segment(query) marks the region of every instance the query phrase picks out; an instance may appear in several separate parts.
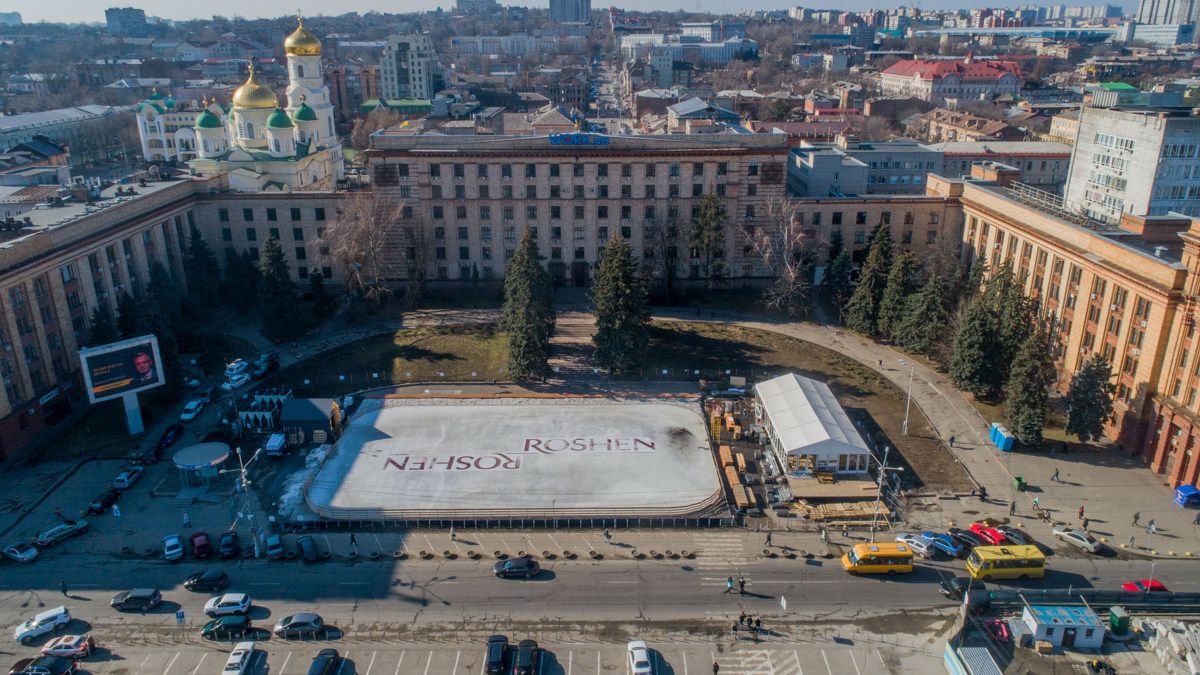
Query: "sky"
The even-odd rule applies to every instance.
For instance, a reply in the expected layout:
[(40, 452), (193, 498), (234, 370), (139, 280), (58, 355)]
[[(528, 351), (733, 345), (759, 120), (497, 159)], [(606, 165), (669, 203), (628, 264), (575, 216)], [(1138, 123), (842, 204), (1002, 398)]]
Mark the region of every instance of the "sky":
[[(144, 9), (148, 14), (176, 20), (210, 17), (215, 14), (228, 16), (239, 15), (248, 18), (275, 17), (300, 12), (305, 15), (336, 14), (354, 11), (404, 12), (430, 10), (440, 6), (450, 10), (454, 4), (453, 0), (342, 0), (336, 3), (329, 0), (262, 0), (252, 3), (241, 0), (204, 0), (200, 2), (183, 2), (179, 0), (110, 0), (106, 2), (90, 0), (0, 0), (0, 12), (19, 10), (25, 22), (51, 21), (60, 22), (103, 22), (105, 6), (135, 6)], [(672, 0), (652, 4), (642, 0), (593, 0), (594, 9), (612, 4), (632, 10), (644, 8), (696, 10), (714, 12), (735, 12), (747, 9), (782, 9), (798, 5), (817, 8), (832, 8), (854, 10), (912, 4), (929, 9), (944, 9), (958, 7), (1034, 5), (1037, 0), (925, 0), (920, 2), (895, 0), (853, 0), (837, 1), (706, 0)], [(1048, 4), (1102, 4), (1103, 0), (1040, 0)], [(503, 3), (545, 7), (549, 1), (526, 0), (521, 2)]]

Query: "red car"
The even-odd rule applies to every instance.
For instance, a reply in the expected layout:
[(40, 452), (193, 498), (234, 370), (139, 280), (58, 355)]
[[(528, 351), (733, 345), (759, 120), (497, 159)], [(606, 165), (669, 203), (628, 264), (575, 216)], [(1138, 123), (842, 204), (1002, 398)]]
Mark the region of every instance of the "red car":
[(196, 532), (191, 535), (190, 540), (193, 552), (193, 557), (199, 559), (210, 557), (213, 553), (213, 548), (209, 536), (206, 532)]
[(985, 525), (981, 523), (975, 523), (970, 526), (970, 530), (987, 541), (990, 545), (1000, 545), (1008, 542), (1007, 538), (1001, 532), (994, 528)]
[(1129, 592), (1138, 592), (1142, 593), (1151, 592), (1167, 592), (1168, 590), (1162, 582), (1152, 579), (1141, 579), (1122, 584), (1122, 590)]

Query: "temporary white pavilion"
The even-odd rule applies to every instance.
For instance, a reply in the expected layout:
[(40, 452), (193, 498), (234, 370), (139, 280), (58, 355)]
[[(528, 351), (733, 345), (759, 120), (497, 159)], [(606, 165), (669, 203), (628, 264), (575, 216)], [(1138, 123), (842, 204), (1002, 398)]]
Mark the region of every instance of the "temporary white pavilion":
[(871, 452), (828, 386), (817, 380), (789, 373), (755, 385), (757, 416), (765, 425), (782, 465), (787, 466), (786, 455), (808, 456), (815, 471), (849, 474), (868, 472)]

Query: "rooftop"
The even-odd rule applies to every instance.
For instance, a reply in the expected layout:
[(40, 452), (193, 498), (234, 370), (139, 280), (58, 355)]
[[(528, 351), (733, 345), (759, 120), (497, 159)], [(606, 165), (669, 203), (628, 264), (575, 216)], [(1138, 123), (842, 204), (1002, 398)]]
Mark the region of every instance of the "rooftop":
[(928, 148), (942, 152), (947, 155), (971, 155), (988, 154), (1041, 156), (1045, 155), (1070, 157), (1073, 148), (1068, 144), (1057, 142), (1029, 141), (951, 141), (946, 142), (927, 144)]

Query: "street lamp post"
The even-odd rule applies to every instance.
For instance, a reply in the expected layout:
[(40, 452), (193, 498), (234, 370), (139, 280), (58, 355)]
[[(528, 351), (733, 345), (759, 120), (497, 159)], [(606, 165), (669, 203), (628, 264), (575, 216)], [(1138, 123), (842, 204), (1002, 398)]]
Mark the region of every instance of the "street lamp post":
[(1157, 565), (1157, 562), (1153, 562), (1151, 567), (1151, 571), (1150, 576), (1147, 582), (1146, 594), (1149, 594), (1152, 589)]
[(910, 376), (907, 389), (905, 410), (905, 414), (902, 426), (902, 435), (907, 436), (908, 434), (910, 410), (911, 406), (911, 395), (914, 378), (915, 363), (909, 362), (903, 359), (899, 359), (900, 366), (909, 365), (910, 369)]
[(886, 477), (888, 471), (899, 472), (903, 472), (905, 467), (887, 467), (887, 460), (890, 451), (890, 446), (885, 446), (884, 458), (879, 473), (877, 491), (877, 495), (872, 515), (871, 536), (871, 543), (875, 542), (879, 509), (882, 499), (882, 493)]

